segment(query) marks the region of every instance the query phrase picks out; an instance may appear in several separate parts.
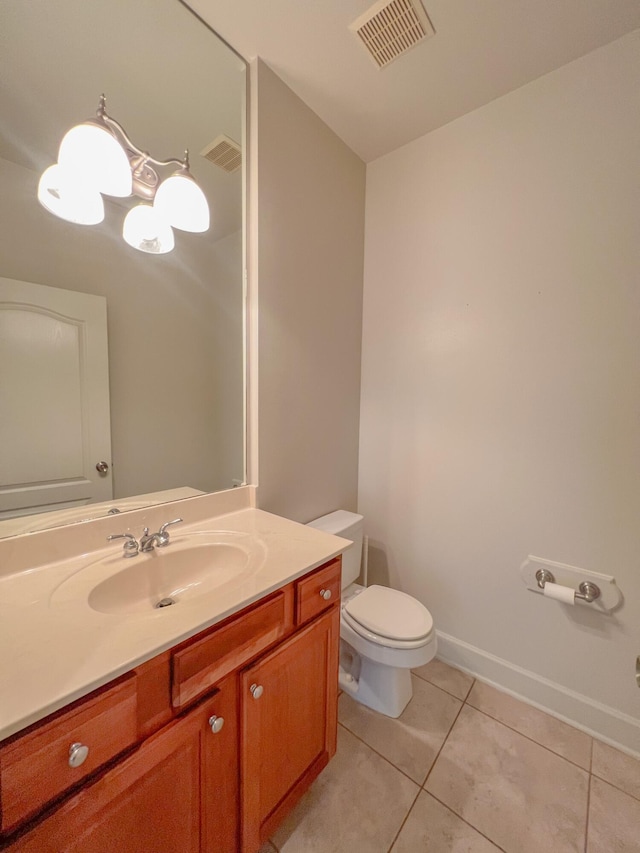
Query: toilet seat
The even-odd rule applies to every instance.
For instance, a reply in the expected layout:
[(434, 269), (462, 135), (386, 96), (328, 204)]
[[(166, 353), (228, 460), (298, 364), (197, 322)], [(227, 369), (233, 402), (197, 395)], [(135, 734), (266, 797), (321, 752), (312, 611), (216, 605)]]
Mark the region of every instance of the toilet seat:
[(390, 588), (373, 585), (350, 597), (343, 605), (342, 612), (343, 618), (348, 625), (361, 636), (377, 644), (391, 648), (404, 649), (418, 648), (428, 642), (433, 632), (433, 620), (427, 608), (410, 595)]

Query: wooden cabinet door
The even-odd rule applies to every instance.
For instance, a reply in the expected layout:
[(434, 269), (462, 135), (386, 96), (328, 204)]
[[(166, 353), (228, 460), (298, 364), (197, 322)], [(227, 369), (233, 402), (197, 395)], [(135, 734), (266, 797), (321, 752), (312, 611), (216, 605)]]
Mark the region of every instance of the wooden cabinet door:
[(11, 853), (133, 853), (197, 853), (200, 849), (200, 748), (202, 726), (199, 719), (190, 715), (148, 740), (134, 753), (66, 803), (52, 815), (9, 847)]
[(183, 718), (147, 740), (138, 750), (70, 800), (51, 816), (10, 846), (11, 853), (163, 853), (234, 853), (238, 848), (239, 775), (238, 766), (237, 679), (235, 675), (223, 682), (217, 693), (197, 706)]
[(239, 795), (237, 677), (235, 672), (221, 683), (217, 694), (189, 714), (199, 714), (202, 737), (201, 753), (202, 757), (201, 769), (202, 853), (236, 853), (239, 848)]
[(241, 678), (242, 745), (241, 750), (241, 823), (242, 829), (241, 850), (245, 853), (255, 853), (335, 753), (337, 722), (336, 716), (339, 627), (339, 608), (334, 608), (243, 672)]

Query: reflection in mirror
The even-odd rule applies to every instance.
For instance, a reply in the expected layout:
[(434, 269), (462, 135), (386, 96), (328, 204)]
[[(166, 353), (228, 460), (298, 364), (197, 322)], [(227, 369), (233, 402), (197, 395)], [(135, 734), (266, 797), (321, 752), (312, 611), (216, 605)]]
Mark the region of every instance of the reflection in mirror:
[[(0, 241), (0, 537), (234, 486), (245, 481), (244, 457), (243, 157), (246, 74), (244, 62), (179, 0), (31, 0), (4, 0), (0, 6)], [(191, 174), (207, 198), (212, 223), (204, 234), (176, 230), (174, 250), (164, 254), (137, 251), (122, 239), (123, 220), (140, 198), (103, 195), (104, 221), (82, 226), (50, 214), (37, 200), (39, 177), (57, 160), (59, 143), (68, 129), (92, 116), (103, 92), (110, 112), (140, 149), (158, 160), (182, 159), (189, 149)]]

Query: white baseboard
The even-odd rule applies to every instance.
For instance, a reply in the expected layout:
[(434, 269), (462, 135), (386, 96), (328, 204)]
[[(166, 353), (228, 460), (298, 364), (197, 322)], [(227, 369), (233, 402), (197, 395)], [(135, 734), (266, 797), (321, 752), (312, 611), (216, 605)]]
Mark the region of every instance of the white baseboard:
[(438, 631), (438, 658), (501, 690), (542, 710), (635, 757), (640, 759), (640, 720), (627, 715), (525, 669), (442, 632)]

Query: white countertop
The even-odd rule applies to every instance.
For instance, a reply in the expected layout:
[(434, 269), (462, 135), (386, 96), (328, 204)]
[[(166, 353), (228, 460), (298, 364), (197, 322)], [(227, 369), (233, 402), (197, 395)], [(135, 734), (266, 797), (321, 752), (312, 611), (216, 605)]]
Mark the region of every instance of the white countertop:
[[(231, 584), (168, 608), (141, 613), (104, 613), (91, 609), (79, 578), (101, 558), (117, 558), (122, 552), (122, 541), (115, 541), (110, 546), (0, 577), (0, 740), (5, 738), (230, 615), (341, 553), (351, 542), (251, 507), (179, 526), (180, 537), (205, 531), (236, 531), (259, 540), (262, 553), (261, 564), (238, 584)], [(105, 560), (106, 572), (118, 570), (135, 560)]]

